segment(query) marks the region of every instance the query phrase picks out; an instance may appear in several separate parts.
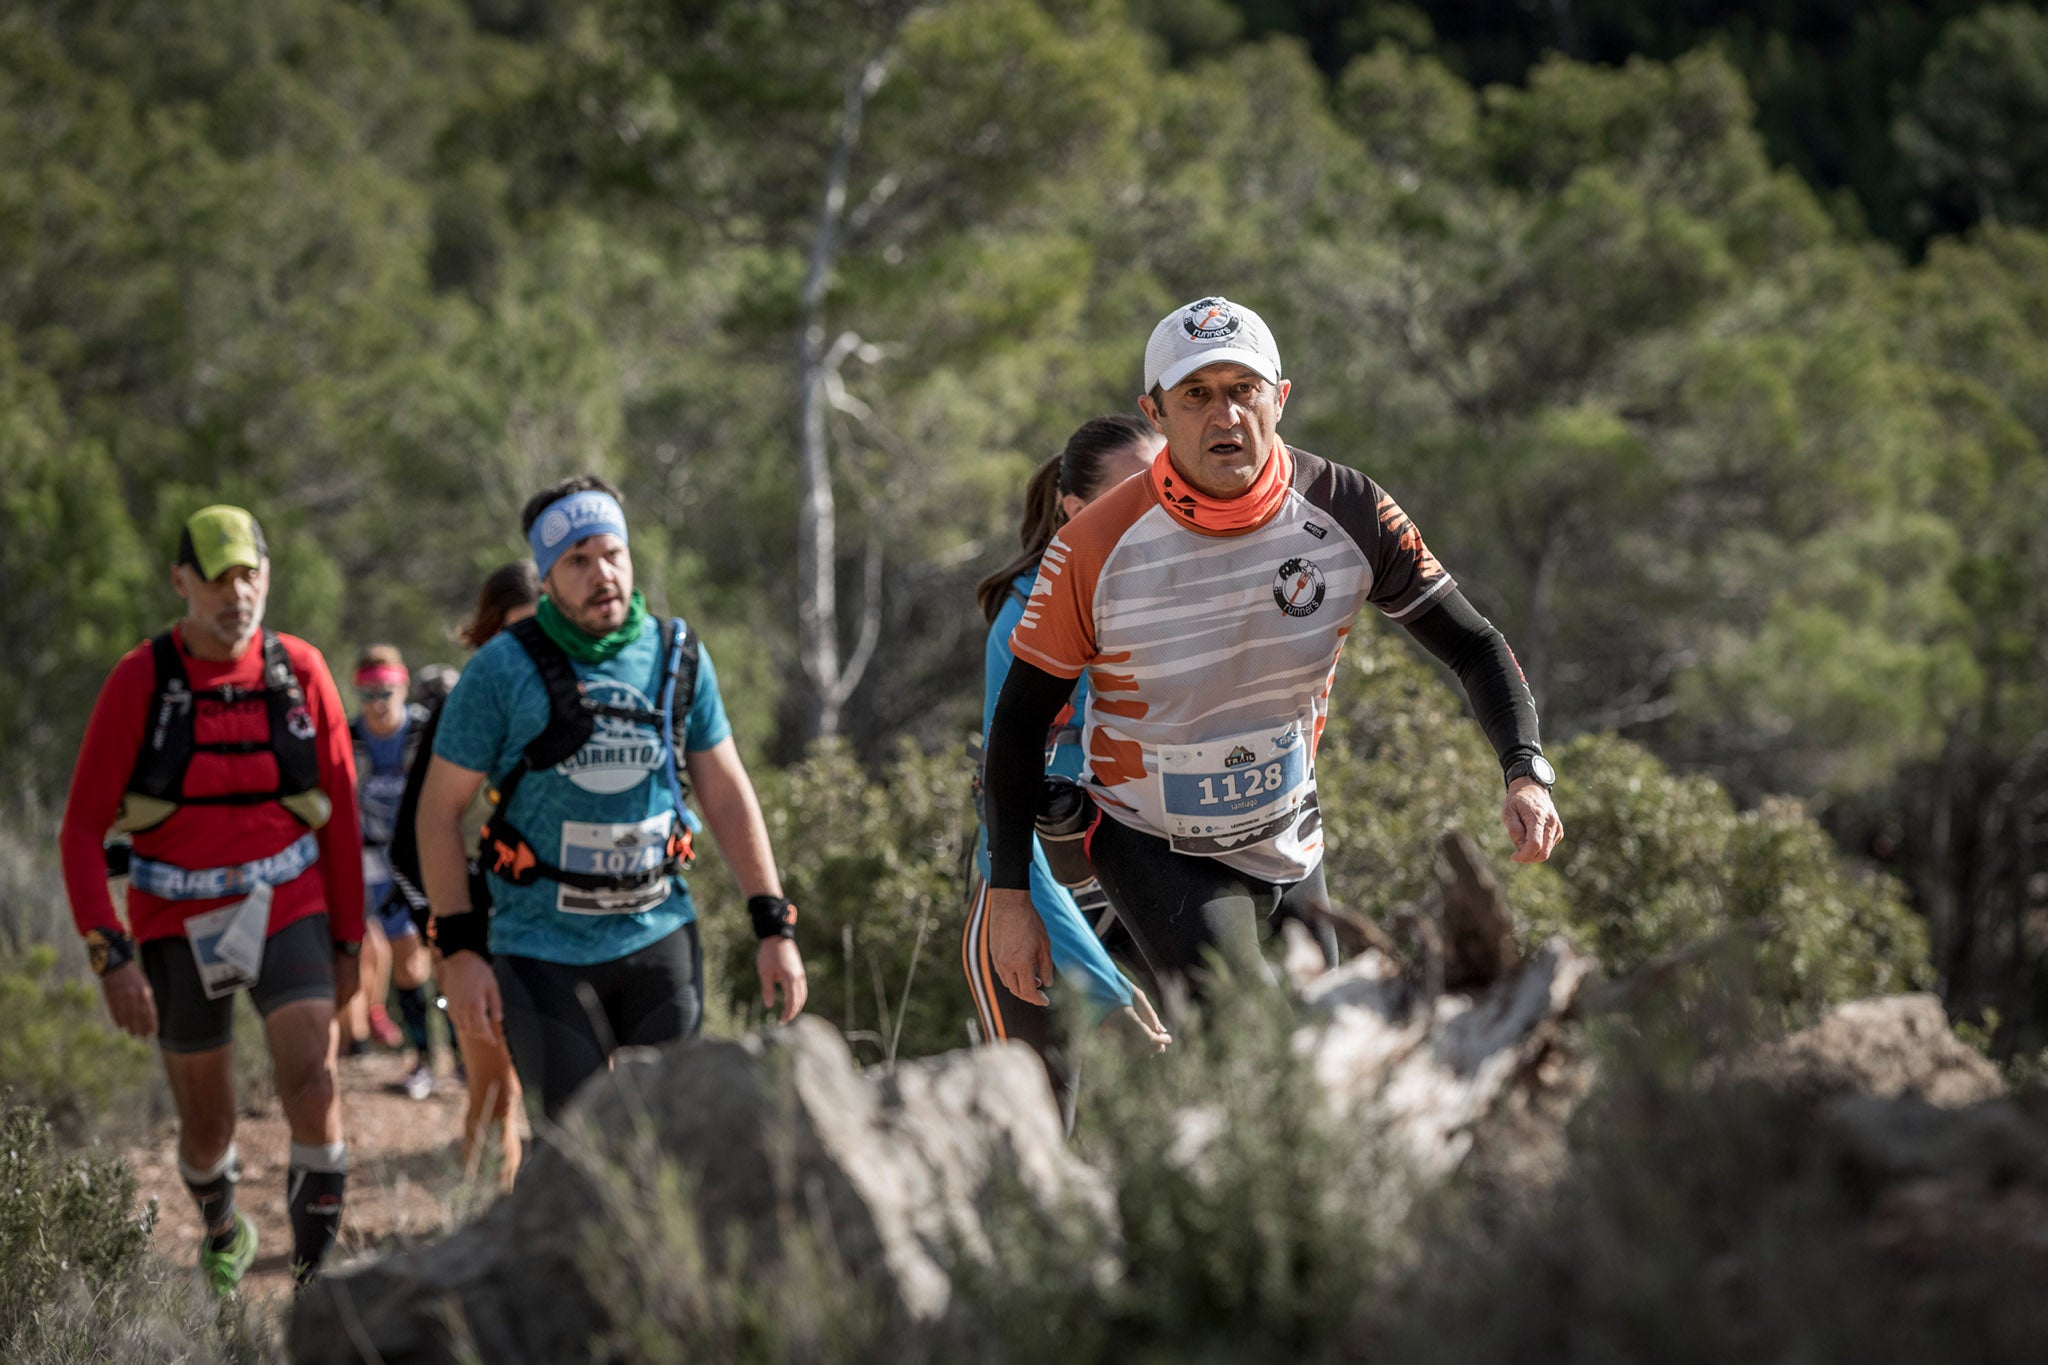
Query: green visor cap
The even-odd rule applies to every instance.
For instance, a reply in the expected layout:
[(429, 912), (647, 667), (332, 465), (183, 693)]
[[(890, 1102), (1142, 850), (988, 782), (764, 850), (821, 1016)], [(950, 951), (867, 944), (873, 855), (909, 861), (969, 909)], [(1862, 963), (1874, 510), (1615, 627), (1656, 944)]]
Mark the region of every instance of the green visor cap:
[(210, 581), (236, 565), (258, 569), (267, 555), (267, 547), (260, 526), (249, 512), (239, 507), (221, 504), (202, 508), (186, 520), (180, 540), (177, 562), (194, 566)]

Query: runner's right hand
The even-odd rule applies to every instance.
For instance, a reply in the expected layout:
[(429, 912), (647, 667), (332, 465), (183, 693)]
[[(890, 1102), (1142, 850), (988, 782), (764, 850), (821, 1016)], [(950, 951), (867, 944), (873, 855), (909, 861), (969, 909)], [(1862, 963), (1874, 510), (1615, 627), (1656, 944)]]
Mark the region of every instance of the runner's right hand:
[(131, 961), (106, 973), (100, 980), (111, 1018), (118, 1027), (139, 1038), (147, 1039), (156, 1035), (158, 1019), (152, 991), (139, 965)]
[(988, 891), (987, 928), (990, 960), (999, 979), (1014, 996), (1030, 1003), (1049, 1006), (1050, 1000), (1042, 988), (1052, 982), (1054, 971), (1048, 935), (1027, 890), (992, 888)]
[(441, 963), (440, 984), (450, 1022), (458, 1033), (500, 1039), (503, 1010), (498, 984), (491, 964), (474, 952), (464, 950), (447, 955)]

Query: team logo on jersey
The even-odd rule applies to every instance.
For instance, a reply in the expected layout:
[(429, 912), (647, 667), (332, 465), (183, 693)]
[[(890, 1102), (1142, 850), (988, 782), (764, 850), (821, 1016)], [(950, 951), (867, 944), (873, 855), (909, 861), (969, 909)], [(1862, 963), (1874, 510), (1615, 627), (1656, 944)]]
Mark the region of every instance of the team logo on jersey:
[[(662, 765), (666, 753), (661, 738), (652, 727), (611, 716), (598, 716), (591, 738), (575, 754), (557, 766), (556, 771), (584, 790), (606, 794), (624, 792), (634, 787)], [(584, 693), (597, 704), (651, 711), (651, 701), (637, 688), (614, 679), (592, 678), (584, 681)]]
[(311, 740), (315, 734), (315, 724), (307, 708), (302, 705), (292, 707), (288, 712), (285, 721), (288, 732), (295, 738), (302, 740)]
[(1312, 521), (1304, 523), (1304, 529), (1311, 535), (1320, 540), (1326, 538), (1328, 529)]
[(1281, 565), (1275, 576), (1273, 587), (1274, 599), (1282, 611), (1291, 616), (1306, 617), (1316, 611), (1324, 601), (1326, 586), (1323, 574), (1313, 562), (1303, 558), (1291, 558)]
[(1200, 342), (1212, 342), (1236, 335), (1242, 325), (1241, 320), (1227, 300), (1211, 296), (1197, 301), (1185, 308), (1181, 322), (1182, 327), (1189, 340)]

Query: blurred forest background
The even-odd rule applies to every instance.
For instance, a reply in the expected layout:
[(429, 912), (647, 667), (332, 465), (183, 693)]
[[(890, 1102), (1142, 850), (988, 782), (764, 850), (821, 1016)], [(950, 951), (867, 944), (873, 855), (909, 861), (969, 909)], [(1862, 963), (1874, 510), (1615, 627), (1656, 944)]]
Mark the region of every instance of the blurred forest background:
[[(1855, 0), (1350, 3), (1336, 0), (0, 0), (0, 676), (0, 887), (17, 947), (63, 923), (50, 834), (93, 692), (116, 656), (176, 614), (165, 572), (179, 519), (206, 501), (242, 502), (265, 522), (277, 566), (270, 622), (315, 641), (340, 673), (364, 643), (395, 640), (414, 664), (461, 660), (451, 636), (484, 572), (521, 552), (515, 517), (528, 493), (564, 472), (601, 471), (626, 488), (642, 586), (707, 638), (803, 909), (819, 1010), (891, 1053), (959, 1043), (968, 1009), (952, 965), (969, 828), (961, 747), (976, 721), (983, 631), (970, 588), (1013, 548), (1022, 483), (1082, 417), (1131, 406), (1148, 327), (1186, 297), (1223, 291), (1272, 323), (1295, 388), (1284, 433), (1385, 483), (1523, 658), (1560, 763), (1566, 856), (1509, 886), (1533, 930), (1566, 925), (1619, 965), (1752, 914), (1784, 923), (1771, 972), (1789, 1003), (1925, 981), (2012, 1051), (2048, 1039), (2048, 70), (2048, 16), (2030, 6)], [(1457, 694), (1399, 638), (1359, 638), (1341, 679), (1325, 766), (1339, 898), (1381, 911), (1424, 883), (1433, 831), (1457, 822), (1496, 842), (1497, 777)], [(727, 959), (746, 950), (724, 876), (696, 879)]]

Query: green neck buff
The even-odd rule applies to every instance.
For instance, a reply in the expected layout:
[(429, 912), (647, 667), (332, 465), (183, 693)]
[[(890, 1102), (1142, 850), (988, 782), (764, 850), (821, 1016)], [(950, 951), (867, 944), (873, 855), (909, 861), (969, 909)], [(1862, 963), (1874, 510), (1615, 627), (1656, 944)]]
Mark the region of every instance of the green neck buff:
[(631, 596), (626, 619), (619, 628), (601, 637), (593, 637), (577, 627), (561, 612), (547, 595), (541, 596), (536, 611), (536, 620), (542, 631), (574, 660), (588, 664), (600, 663), (610, 659), (640, 637), (648, 615), (642, 593), (636, 589)]

